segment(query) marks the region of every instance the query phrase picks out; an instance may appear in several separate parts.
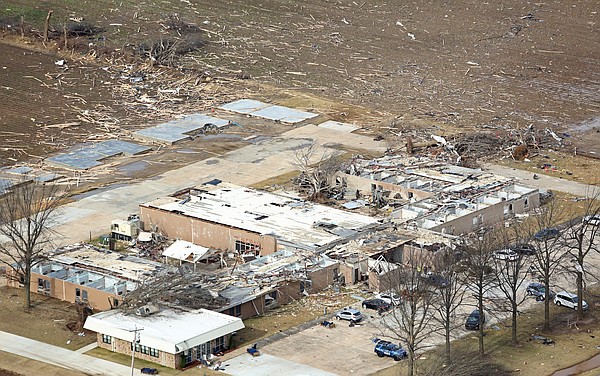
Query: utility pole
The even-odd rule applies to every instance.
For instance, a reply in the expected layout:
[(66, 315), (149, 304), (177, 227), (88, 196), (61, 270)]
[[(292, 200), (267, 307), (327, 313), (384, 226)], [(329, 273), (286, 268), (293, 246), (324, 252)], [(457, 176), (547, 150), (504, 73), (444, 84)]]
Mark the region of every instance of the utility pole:
[(131, 376), (135, 375), (134, 374), (134, 363), (136, 348), (136, 343), (137, 345), (140, 341), (140, 333), (138, 333), (144, 329), (142, 328), (137, 328), (137, 324), (134, 328), (134, 329), (128, 331), (135, 333), (134, 334), (132, 344), (132, 348), (131, 369)]

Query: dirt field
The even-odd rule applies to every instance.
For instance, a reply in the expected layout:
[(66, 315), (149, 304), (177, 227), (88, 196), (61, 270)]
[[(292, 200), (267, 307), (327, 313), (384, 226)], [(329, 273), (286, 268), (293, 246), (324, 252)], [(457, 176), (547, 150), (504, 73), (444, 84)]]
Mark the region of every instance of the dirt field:
[[(527, 3), (511, 0), (499, 4), (465, 0), (446, 4), (433, 1), (419, 1), (402, 5), (380, 1), (368, 2), (304, 0), (291, 3), (274, 1), (250, 2), (167, 1), (148, 4), (126, 0), (117, 5), (109, 1), (83, 2), (51, 0), (40, 3), (29, 0), (16, 0), (0, 11), (0, 24), (7, 30), (14, 30), (19, 16), (25, 14), (25, 23), (38, 35), (47, 10), (54, 9), (52, 26), (59, 31), (69, 17), (78, 17), (102, 30), (102, 40), (78, 40), (100, 56), (92, 65), (80, 66), (68, 59), (69, 71), (53, 64), (59, 57), (10, 51), (11, 47), (1, 46), (2, 65), (8, 73), (0, 74), (0, 102), (5, 103), (2, 130), (30, 134), (37, 140), (46, 137), (44, 147), (24, 150), (31, 154), (42, 154), (63, 142), (69, 144), (93, 133), (112, 133), (114, 129), (103, 129), (105, 125), (127, 128), (161, 115), (147, 108), (142, 118), (138, 110), (127, 111), (124, 105), (132, 99), (129, 91), (117, 90), (112, 84), (104, 91), (100, 84), (108, 79), (98, 68), (117, 64), (105, 50), (112, 48), (129, 52), (160, 39), (174, 37), (165, 16), (177, 13), (182, 20), (200, 29), (201, 49), (181, 61), (178, 69), (227, 78), (200, 100), (182, 95), (169, 104), (178, 108), (191, 98), (199, 111), (223, 100), (222, 92), (232, 95), (230, 86), (235, 86), (237, 91), (290, 105), (310, 107), (312, 100), (301, 97), (305, 93), (343, 103), (364, 106), (364, 110), (331, 111), (332, 117), (345, 118), (373, 128), (390, 126), (400, 132), (403, 128), (424, 125), (436, 128), (442, 133), (478, 126), (492, 127), (532, 125), (566, 130), (597, 117), (600, 106), (598, 16), (595, 1)], [(98, 110), (100, 102), (103, 107), (100, 115), (114, 116), (118, 121), (87, 123), (77, 117), (84, 111)], [(21, 148), (28, 136), (6, 134), (2, 136), (10, 141), (10, 148)], [(81, 126), (70, 127), (56, 131), (44, 126), (80, 121)], [(171, 88), (173, 80), (165, 76), (161, 88)], [(10, 150), (6, 157), (19, 158), (21, 151)], [(62, 48), (61, 55), (78, 54)], [(59, 74), (63, 77), (60, 88), (56, 88)], [(155, 84), (148, 93), (156, 95)], [(584, 132), (595, 133), (595, 127)], [(180, 33), (183, 40), (189, 35)]]

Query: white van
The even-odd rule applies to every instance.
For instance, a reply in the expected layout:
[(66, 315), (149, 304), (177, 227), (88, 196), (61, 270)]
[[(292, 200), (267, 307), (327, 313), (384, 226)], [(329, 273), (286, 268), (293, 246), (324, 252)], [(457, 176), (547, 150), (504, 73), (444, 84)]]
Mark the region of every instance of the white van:
[[(578, 299), (578, 295), (565, 291), (557, 293), (554, 299), (554, 303), (558, 306), (563, 306), (574, 309), (577, 309)], [(588, 305), (586, 301), (582, 301), (582, 306), (584, 310), (588, 310)]]

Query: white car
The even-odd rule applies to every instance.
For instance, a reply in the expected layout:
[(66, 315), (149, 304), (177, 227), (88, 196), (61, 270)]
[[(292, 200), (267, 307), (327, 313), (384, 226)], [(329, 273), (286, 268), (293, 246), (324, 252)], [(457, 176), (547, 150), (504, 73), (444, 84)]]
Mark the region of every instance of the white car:
[(498, 259), (499, 260), (511, 261), (515, 261), (519, 259), (519, 254), (514, 251), (510, 249), (503, 249), (497, 251), (493, 253), (494, 258)]
[[(564, 291), (563, 291), (556, 294), (554, 298), (554, 303), (558, 306), (563, 306), (574, 309), (577, 309), (578, 299), (578, 295)], [(588, 310), (588, 303), (582, 300), (582, 306), (584, 310)]]
[(596, 214), (594, 215), (590, 215), (583, 217), (582, 223), (585, 225), (600, 226), (600, 215)]
[(378, 298), (382, 300), (391, 305), (395, 306), (400, 304), (401, 302), (401, 296), (398, 295), (392, 292), (382, 292), (384, 293), (379, 293), (375, 295), (375, 298)]

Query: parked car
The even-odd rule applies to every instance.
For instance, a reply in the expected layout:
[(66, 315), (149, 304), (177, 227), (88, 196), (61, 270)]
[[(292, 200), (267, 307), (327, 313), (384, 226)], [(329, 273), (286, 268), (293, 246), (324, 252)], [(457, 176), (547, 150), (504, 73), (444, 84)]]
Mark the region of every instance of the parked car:
[(357, 309), (347, 307), (343, 309), (335, 315), (335, 318), (339, 320), (346, 320), (354, 322), (358, 322), (362, 320), (363, 316), (360, 311), (356, 310)]
[(390, 309), (391, 305), (387, 302), (382, 299), (378, 298), (374, 298), (376, 299), (371, 299), (363, 300), (362, 305), (363, 308), (372, 309), (379, 311), (386, 311)]
[[(558, 306), (563, 306), (574, 309), (577, 309), (578, 301), (579, 299), (577, 295), (566, 291), (563, 291), (556, 294), (554, 298), (554, 303)], [(582, 300), (582, 305), (584, 310), (588, 310), (588, 303)]]
[(146, 374), (157, 375), (159, 374), (159, 371), (155, 368), (143, 367), (145, 368), (141, 368), (141, 370), (140, 370), (142, 374)]
[[(537, 302), (538, 301), (543, 301), (545, 298), (545, 294), (546, 288), (544, 284), (535, 282), (529, 284), (526, 289), (527, 294), (535, 297)], [(550, 299), (554, 299), (556, 295), (551, 289), (549, 293)]]
[(519, 243), (509, 247), (509, 249), (519, 254), (524, 255), (533, 255), (537, 253), (537, 250), (533, 245), (525, 243)]
[(402, 359), (407, 357), (407, 352), (400, 346), (390, 342), (381, 340), (375, 344), (374, 352), (380, 357), (386, 356), (391, 357), (395, 360), (398, 361)]
[(479, 330), (480, 322), (481, 324), (485, 323), (485, 314), (480, 314), (479, 310), (475, 309), (475, 311), (474, 309), (466, 320), (465, 325), (465, 329), (470, 330)]
[(503, 249), (496, 251), (493, 253), (493, 257), (498, 260), (511, 261), (517, 261), (519, 258), (519, 254), (514, 251), (515, 250), (509, 249)]
[(385, 301), (389, 304), (392, 305), (399, 305), (401, 302), (401, 296), (393, 292), (383, 292), (385, 293), (380, 293), (375, 295), (375, 298), (378, 298)]
[(448, 280), (444, 277), (442, 275), (430, 272), (421, 276), (425, 279), (426, 283), (433, 286), (441, 288), (444, 288), (448, 286)]
[(594, 215), (590, 215), (583, 217), (582, 222), (585, 225), (600, 226), (600, 215), (596, 214)]
[(560, 231), (556, 228), (545, 228), (537, 232), (534, 236), (534, 238), (541, 241), (546, 240), (557, 237), (560, 235)]

